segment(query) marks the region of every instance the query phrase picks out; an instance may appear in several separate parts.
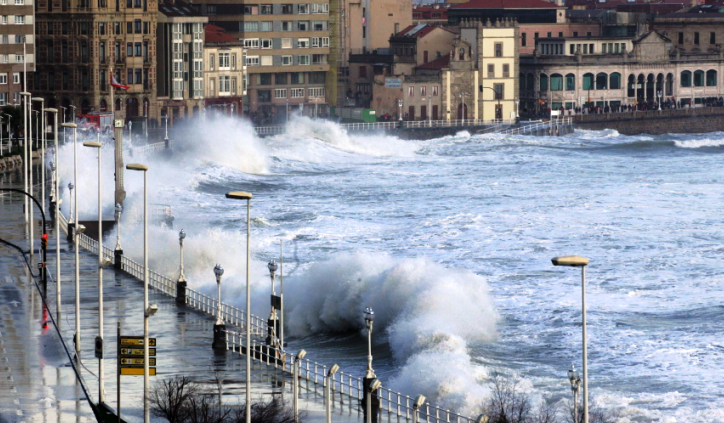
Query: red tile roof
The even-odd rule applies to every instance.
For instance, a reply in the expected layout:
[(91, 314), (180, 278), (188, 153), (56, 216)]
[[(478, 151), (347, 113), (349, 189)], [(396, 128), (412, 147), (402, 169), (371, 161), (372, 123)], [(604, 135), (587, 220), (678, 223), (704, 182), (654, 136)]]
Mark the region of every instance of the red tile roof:
[(238, 39), (225, 33), (223, 29), (217, 26), (211, 25), (206, 25), (205, 30), (205, 42), (238, 42)]
[(451, 9), (523, 9), (560, 8), (556, 4), (542, 0), (473, 0), (469, 2), (452, 6)]
[(414, 69), (416, 69), (439, 70), (448, 67), (450, 59), (450, 55), (446, 54), (436, 59), (418, 66)]

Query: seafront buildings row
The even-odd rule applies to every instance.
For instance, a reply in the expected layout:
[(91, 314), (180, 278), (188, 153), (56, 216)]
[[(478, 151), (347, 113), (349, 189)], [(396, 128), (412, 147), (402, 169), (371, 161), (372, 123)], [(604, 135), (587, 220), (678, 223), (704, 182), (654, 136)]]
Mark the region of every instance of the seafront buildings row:
[[(307, 0), (303, 3), (269, 0), (264, 4), (245, 0), (39, 0), (1, 0), (0, 9), (0, 106), (17, 104), (25, 82), (31, 94), (45, 98), (46, 107), (63, 107), (66, 113), (110, 112), (112, 100), (121, 117), (145, 120), (154, 127), (167, 115), (171, 123), (210, 111), (247, 116), (258, 124), (283, 123), (292, 112), (353, 120), (365, 113), (378, 119), (432, 120), (459, 119), (505, 119), (548, 115), (551, 110), (569, 114), (619, 110), (623, 108), (692, 107), (722, 103), (724, 95), (724, 8), (719, 0), (649, 2), (642, 0), (477, 0), (412, 6), (412, 0)], [(129, 89), (111, 91), (112, 76)]]

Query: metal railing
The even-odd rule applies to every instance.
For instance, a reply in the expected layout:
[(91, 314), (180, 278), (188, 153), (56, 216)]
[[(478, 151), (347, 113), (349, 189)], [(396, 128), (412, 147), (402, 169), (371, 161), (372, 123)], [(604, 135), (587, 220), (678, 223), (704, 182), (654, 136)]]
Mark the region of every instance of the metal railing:
[(145, 145), (134, 147), (130, 150), (131, 156), (136, 157), (141, 156), (160, 151), (164, 150), (166, 147), (166, 142), (156, 142), (158, 143), (153, 143)]
[[(470, 119), (459, 119), (455, 120), (430, 120), (404, 121), (370, 122), (352, 123), (340, 124), (341, 128), (348, 131), (380, 130), (401, 128), (405, 129), (418, 128), (442, 128), (453, 127), (482, 126), (493, 125), (491, 126), (512, 125), (515, 121), (498, 119), (494, 120)], [(273, 135), (286, 133), (287, 125), (277, 125), (275, 126), (263, 126), (255, 127), (257, 135)]]
[[(561, 127), (570, 127), (573, 125), (573, 121), (571, 117), (564, 117), (557, 119), (553, 119), (546, 121), (541, 121), (529, 123), (522, 122), (519, 126), (500, 130), (495, 132), (497, 133), (511, 135), (523, 135), (541, 131), (547, 131), (549, 132)], [(556, 135), (555, 133), (550, 135)]]
[[(329, 381), (327, 375), (327, 366), (303, 358), (300, 362), (298, 378), (306, 383), (302, 387), (311, 392), (310, 386), (317, 392), (316, 388), (325, 387), (327, 383), (331, 383), (332, 400), (339, 395), (339, 401), (344, 404), (343, 398), (349, 398), (348, 405), (351, 409), (359, 406), (364, 396), (362, 379), (339, 370)], [(216, 300), (202, 293), (186, 288), (185, 305), (212, 316), (217, 316), (218, 307), (221, 307), (221, 317), (226, 323), (237, 327), (238, 331), (226, 329), (225, 333), (227, 349), (243, 355), (246, 315), (245, 311)], [(380, 410), (378, 415), (389, 422), (395, 420), (399, 423), (400, 419), (412, 421), (414, 399), (381, 386), (377, 394), (380, 401)], [(295, 355), (285, 351), (276, 349), (257, 340), (253, 338), (250, 350), (252, 359), (291, 374), (293, 370)], [(431, 423), (476, 423), (475, 419), (426, 403), (418, 410), (420, 422)], [(149, 286), (171, 297), (175, 297), (177, 285), (175, 281), (149, 269)], [(143, 265), (132, 260), (124, 255), (122, 259), (122, 269), (137, 279), (143, 280)], [(267, 321), (257, 316), (251, 315), (251, 335), (258, 337), (267, 336)], [(81, 233), (78, 238), (80, 247), (94, 254), (98, 255), (98, 242)], [(60, 228), (67, 234), (67, 219), (60, 212), (59, 217)], [(104, 246), (103, 251), (105, 257), (114, 260), (114, 250)]]
[[(332, 395), (332, 402), (338, 401), (344, 404), (344, 398), (349, 399), (348, 404), (351, 409), (362, 406), (361, 402), (364, 398), (363, 379), (341, 371), (333, 375), (330, 380), (328, 376), (327, 366), (307, 359), (302, 359), (299, 364), (299, 372), (297, 376), (300, 380), (300, 387), (319, 393), (319, 388), (325, 388), (329, 382)], [(380, 402), (380, 410), (378, 414), (383, 420), (399, 422), (402, 418), (411, 422), (414, 411), (413, 406), (414, 398), (381, 386), (378, 391), (377, 396)], [(252, 340), (250, 351), (253, 360), (293, 375), (295, 355)], [(476, 423), (475, 419), (426, 403), (418, 410), (420, 422), (435, 423)], [(246, 350), (242, 333), (226, 330), (226, 348), (240, 355)]]

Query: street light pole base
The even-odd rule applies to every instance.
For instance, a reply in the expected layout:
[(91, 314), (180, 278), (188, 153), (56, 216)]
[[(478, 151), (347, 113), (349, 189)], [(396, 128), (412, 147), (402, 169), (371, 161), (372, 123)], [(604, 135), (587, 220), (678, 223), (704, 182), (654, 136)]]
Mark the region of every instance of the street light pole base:
[(122, 249), (118, 249), (114, 251), (114, 269), (118, 270), (122, 270), (122, 261), (123, 251)]
[(73, 242), (73, 236), (75, 228), (75, 223), (68, 223), (67, 228), (68, 228), (67, 235), (67, 242)]
[(226, 350), (226, 338), (225, 336), (226, 328), (225, 324), (215, 324), (213, 327), (213, 337), (212, 348), (216, 350)]
[[(177, 304), (181, 305), (185, 305), (186, 303), (186, 292), (187, 282), (184, 280), (179, 280), (176, 285), (177, 289), (176, 296), (175, 300)], [(215, 331), (216, 329), (216, 324), (215, 326)]]
[[(380, 400), (377, 392), (370, 394), (370, 386), (372, 382), (377, 378), (375, 377), (370, 378), (366, 376), (363, 380), (363, 398), (361, 406), (364, 411), (364, 422), (369, 422), (376, 423), (378, 420), (378, 414), (380, 406)], [(368, 420), (367, 415), (367, 400), (369, 395), (371, 395), (371, 420)]]

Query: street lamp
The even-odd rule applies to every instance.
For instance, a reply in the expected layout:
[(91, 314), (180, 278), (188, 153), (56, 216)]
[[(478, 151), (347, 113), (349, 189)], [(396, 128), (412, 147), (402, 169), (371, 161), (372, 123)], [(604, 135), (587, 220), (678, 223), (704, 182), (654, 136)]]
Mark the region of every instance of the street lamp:
[(148, 318), (156, 311), (150, 309), (148, 303), (148, 206), (148, 199), (147, 180), (148, 166), (141, 164), (128, 164), (125, 169), (139, 171), (143, 171), (144, 187), (144, 267), (144, 336), (144, 394), (143, 398), (144, 410), (144, 423), (150, 423), (148, 394), (149, 384), (149, 333)]
[[(185, 231), (182, 229), (179, 233), (180, 255), (180, 273), (177, 282), (185, 282), (185, 277), (183, 272), (184, 270), (184, 254), (183, 252), (184, 242), (186, 235)], [(222, 272), (223, 274), (223, 270), (222, 268)]]
[(166, 111), (166, 114), (163, 115), (163, 118), (165, 122), (165, 134), (164, 141), (168, 141), (168, 116)]
[(287, 97), (286, 102), (286, 120), (288, 123), (289, 119), (289, 100)]
[(69, 193), (69, 200), (70, 204), (69, 217), (69, 224), (73, 224), (74, 223), (73, 216), (73, 199), (72, 201), (73, 190), (75, 186), (72, 181), (68, 183)]
[[(365, 409), (366, 419), (367, 423), (370, 423), (372, 416), (370, 415), (371, 409), (371, 393), (375, 391), (370, 389), (371, 384), (376, 380), (376, 376), (372, 367), (372, 361), (373, 359), (371, 349), (371, 334), (373, 329), (374, 317), (374, 312), (371, 307), (366, 307), (364, 311), (364, 318), (367, 330), (368, 340), (368, 361), (367, 370), (363, 380), (364, 392), (364, 399), (367, 405)], [(375, 411), (375, 418), (377, 413)]]
[[(75, 211), (71, 218), (75, 223), (73, 228), (69, 227), (69, 237), (72, 231), (72, 238), (74, 250), (75, 262), (75, 338), (76, 358), (80, 361), (81, 345), (80, 305), (79, 262), (79, 252), (78, 239), (81, 230), (81, 226), (78, 222), (78, 215), (77, 196), (78, 190), (76, 189), (71, 205), (75, 202)], [(74, 165), (74, 180), (77, 184), (77, 126), (75, 123), (62, 123), (63, 128), (73, 128)], [(68, 184), (72, 195), (72, 182)]]
[(216, 310), (217, 312), (217, 319), (213, 328), (213, 337), (212, 348), (217, 349), (226, 349), (225, 334), (225, 325), (222, 318), (221, 287), (221, 280), (224, 270), (222, 266), (217, 263), (213, 270), (216, 277), (218, 298)]
[(578, 397), (578, 393), (581, 383), (581, 379), (579, 374), (574, 365), (572, 364), (571, 368), (568, 372), (568, 376), (573, 394), (574, 413), (574, 417), (573, 422), (578, 423), (579, 416), (578, 415), (578, 402), (577, 404)]
[(121, 244), (121, 230), (120, 221), (123, 209), (122, 204), (115, 204), (115, 215), (117, 235), (117, 241), (114, 253), (115, 263), (115, 268), (121, 271), (122, 267), (122, 260), (123, 250)]
[(587, 355), (586, 317), (585, 274), (585, 268), (589, 263), (589, 259), (584, 257), (576, 256), (562, 256), (551, 259), (554, 266), (581, 267), (582, 289), (582, 343), (583, 365), (583, 394), (584, 416), (584, 423), (589, 423), (588, 390)]
[[(29, 168), (28, 161), (32, 160), (31, 155), (32, 151), (28, 153), (28, 102), (27, 98), (31, 95), (29, 92), (21, 92), (20, 94), (23, 100), (24, 137), (24, 143), (23, 148), (24, 156), (23, 165), (24, 192), (32, 194), (29, 190), (29, 180), (28, 182)], [(33, 252), (32, 221), (32, 217), (30, 220), (30, 224), (28, 228), (29, 218), (29, 214), (32, 213), (32, 208), (29, 209), (28, 197), (24, 195), (24, 216), (26, 227), (26, 231), (30, 232), (30, 254), (32, 257)], [(31, 162), (30, 168), (32, 168), (32, 164)]]
[[(103, 327), (103, 266), (109, 262), (104, 261), (104, 257), (102, 237), (102, 204), (101, 161), (102, 144), (99, 142), (84, 142), (84, 146), (98, 149), (98, 155), (98, 283), (99, 333), (96, 342), (96, 355), (99, 360), (99, 403), (104, 403), (104, 371), (103, 348), (103, 338), (104, 334)], [(98, 354), (98, 346), (100, 346), (100, 354)]]
[(403, 120), (402, 109), (403, 105), (403, 101), (402, 99), (398, 99), (397, 104), (398, 102), (399, 114), (399, 121), (401, 121)]
[(45, 186), (46, 182), (45, 165), (46, 142), (45, 129), (46, 128), (45, 121), (45, 117), (44, 98), (40, 97), (34, 97), (30, 100), (42, 103), (41, 104), (40, 118), (37, 126), (42, 126), (42, 136), (40, 131), (35, 131), (39, 133), (35, 136), (40, 136), (41, 140), (41, 147), (43, 153), (41, 157), (41, 176), (42, 180), (41, 189), (41, 195), (43, 199), (41, 203), (43, 211), (45, 213)]
[(661, 109), (662, 111), (661, 104), (662, 91), (657, 91), (658, 101), (658, 108), (659, 112)]
[(327, 380), (325, 392), (325, 405), (326, 419), (326, 423), (331, 423), (331, 408), (332, 404), (331, 393), (332, 385), (334, 382), (334, 376), (339, 369), (339, 365), (335, 364), (330, 368), (327, 374)]
[(226, 193), (226, 198), (238, 200), (246, 200), (247, 204), (247, 241), (246, 245), (247, 249), (246, 260), (246, 346), (246, 396), (245, 423), (251, 423), (251, 369), (251, 339), (250, 286), (249, 282), (250, 276), (250, 201), (252, 197), (251, 193), (240, 191)]
[(61, 326), (61, 285), (60, 262), (60, 240), (59, 217), (59, 185), (58, 168), (59, 164), (58, 139), (58, 110), (54, 108), (48, 108), (47, 112), (53, 113), (54, 117), (54, 130), (55, 158), (52, 163), (53, 179), (54, 219), (56, 239), (56, 322), (59, 330)]
[(278, 265), (275, 262), (273, 258), (267, 265), (270, 272), (271, 282), (271, 308), (270, 315), (268, 323), (268, 331), (267, 345), (275, 345), (276, 338), (278, 338), (278, 321), (276, 313), (276, 305), (275, 300), (276, 296), (275, 287), (275, 274), (278, 269)]
[[(299, 381), (300, 365), (301, 361), (306, 355), (306, 350), (300, 350), (294, 358), (293, 369), (293, 402), (294, 422), (299, 423), (299, 409), (298, 405), (299, 389)], [(247, 387), (247, 393), (249, 390)], [(249, 416), (248, 412), (246, 416)]]
[(419, 423), (419, 410), (421, 406), (425, 404), (426, 397), (422, 395), (418, 395), (415, 399), (415, 401), (413, 404), (413, 422), (411, 423)]

